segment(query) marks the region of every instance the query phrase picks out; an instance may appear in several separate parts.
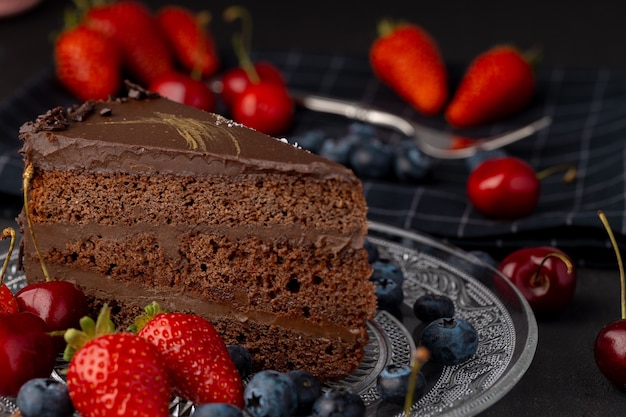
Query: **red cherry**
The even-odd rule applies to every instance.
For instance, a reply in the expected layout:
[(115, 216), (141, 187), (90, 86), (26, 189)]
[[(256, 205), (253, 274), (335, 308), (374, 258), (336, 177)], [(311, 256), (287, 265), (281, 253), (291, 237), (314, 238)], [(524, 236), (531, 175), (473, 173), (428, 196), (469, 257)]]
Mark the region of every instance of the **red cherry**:
[(610, 323), (603, 327), (597, 336), (594, 347), (594, 359), (599, 369), (606, 378), (612, 383), (621, 389), (626, 390), (626, 319), (622, 319)]
[(477, 210), (487, 217), (510, 220), (525, 217), (533, 211), (539, 199), (540, 189), (540, 182), (534, 170), (526, 162), (514, 157), (498, 157), (483, 161), (473, 170), (468, 179), (467, 186), (467, 194), (470, 201)]
[[(226, 104), (230, 106), (234, 103), (236, 97), (248, 88), (252, 82), (249, 77), (248, 73), (243, 67), (236, 67), (226, 71), (221, 80), (222, 86), (221, 97)], [(259, 61), (253, 65), (255, 71), (258, 77), (258, 81), (262, 83), (274, 83), (283, 86), (285, 85), (282, 74), (273, 64), (263, 61)]]
[(232, 110), (234, 120), (249, 127), (269, 135), (276, 135), (284, 132), (290, 125), (292, 121), (294, 109), (293, 101), (284, 87), (280, 85), (272, 83), (260, 83), (258, 84), (251, 84), (243, 93), (236, 97)]
[(30, 379), (49, 377), (56, 362), (56, 353), (54, 349), (52, 337), (47, 333), (49, 330), (43, 320), (29, 312), (20, 312), (13, 314), (0, 315), (0, 368), (2, 372), (2, 378), (0, 378), (0, 396), (6, 396), (15, 397), (23, 384)]
[[(89, 314), (89, 307), (87, 298), (81, 289), (69, 282), (52, 280), (28, 285), (16, 293), (16, 298), (21, 311), (28, 311), (40, 317), (51, 331), (64, 331), (70, 328), (78, 328), (80, 319)], [(61, 351), (66, 347), (62, 336), (54, 336), (56, 351)]]
[(194, 79), (192, 77), (185, 74), (175, 72), (171, 72), (160, 77), (150, 84), (149, 90), (159, 93), (162, 96), (177, 102), (211, 112), (215, 110), (215, 97), (207, 84), (202, 81)]
[(607, 380), (622, 390), (626, 390), (626, 278), (622, 260), (618, 245), (607, 219), (603, 212), (599, 210), (598, 214), (609, 236), (618, 261), (620, 280), (621, 319), (612, 322), (603, 327), (597, 335), (594, 345), (594, 358), (598, 368)]
[(529, 303), (535, 313), (546, 313), (557, 312), (563, 309), (570, 303), (574, 296), (577, 278), (575, 269), (571, 258), (558, 248), (547, 246), (524, 248), (513, 252), (503, 259), (498, 268), (520, 291)]

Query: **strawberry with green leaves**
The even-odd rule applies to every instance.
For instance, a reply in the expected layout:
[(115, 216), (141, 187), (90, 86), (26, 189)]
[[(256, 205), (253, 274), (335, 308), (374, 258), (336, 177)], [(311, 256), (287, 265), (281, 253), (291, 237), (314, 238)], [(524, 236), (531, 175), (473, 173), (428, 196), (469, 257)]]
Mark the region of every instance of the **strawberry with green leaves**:
[(448, 98), (448, 79), (447, 70), (436, 42), (428, 32), (418, 25), (407, 23), (395, 23), (389, 20), (382, 20), (379, 25), (379, 36), (371, 46), (369, 56), (371, 66), (375, 74), (382, 82), (390, 87), (401, 97), (420, 112), (426, 115), (435, 115), (442, 110)]
[(156, 19), (170, 46), (178, 63), (186, 70), (190, 71), (193, 76), (198, 79), (207, 79), (216, 73), (219, 67), (219, 57), (212, 37), (208, 29), (208, 24), (210, 17), (208, 12), (195, 13), (184, 7), (175, 5), (168, 5), (160, 9), (156, 15)]
[(63, 359), (70, 361), (67, 373), (67, 383), (70, 397), (77, 411), (84, 417), (140, 416), (145, 417), (167, 417), (171, 394), (167, 372), (163, 366), (161, 355), (155, 347), (144, 339), (132, 333), (116, 333), (110, 318), (110, 308), (105, 304), (96, 322), (87, 317), (81, 320), (82, 331), (75, 329), (68, 330), (65, 335), (68, 345)]
[(159, 76), (172, 70), (174, 65), (170, 49), (158, 25), (152, 12), (142, 3), (134, 1), (120, 1), (116, 2), (105, 2), (101, 5), (97, 4), (88, 10), (83, 18), (84, 25), (109, 37), (116, 43), (122, 52), (123, 64), (128, 71), (142, 84), (147, 85)]
[(161, 353), (170, 377), (173, 393), (196, 404), (217, 403), (228, 403), (240, 408), (244, 406), (243, 397), (243, 384), (239, 373), (222, 338), (206, 319), (194, 314), (170, 313), (163, 312), (156, 302), (146, 307), (146, 314), (137, 319), (136, 328), (138, 335), (155, 345)]
[(469, 128), (497, 121), (518, 112), (528, 105), (534, 96), (536, 87), (533, 67), (531, 63), (532, 59), (525, 56), (517, 49), (508, 45), (494, 47), (476, 57), (469, 65), (453, 97), (445, 110), (445, 116), (449, 124), (457, 128)]
[(54, 57), (56, 73), (59, 80), (69, 91), (83, 101), (91, 99), (106, 99), (111, 95), (116, 95), (121, 85), (121, 56), (116, 44), (103, 34), (83, 25), (78, 25), (65, 30), (59, 35), (54, 44)]

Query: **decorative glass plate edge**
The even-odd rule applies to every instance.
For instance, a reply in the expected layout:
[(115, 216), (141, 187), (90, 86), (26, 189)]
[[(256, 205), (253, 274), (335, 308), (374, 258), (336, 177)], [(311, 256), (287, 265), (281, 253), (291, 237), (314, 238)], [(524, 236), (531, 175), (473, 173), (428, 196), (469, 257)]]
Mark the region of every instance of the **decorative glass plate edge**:
[[(376, 241), (376, 234), (401, 240), (403, 243), (395, 243), (413, 251), (409, 246), (411, 242), (437, 249), (451, 256), (458, 257), (470, 263), (476, 264), (488, 270), (499, 280), (499, 284), (505, 286), (508, 292), (514, 296), (514, 301), (520, 305), (519, 311), (527, 325), (525, 340), (518, 347), (519, 357), (488, 389), (471, 398), (465, 403), (449, 409), (443, 409), (434, 415), (438, 417), (466, 417), (475, 415), (485, 410), (502, 398), (516, 385), (526, 372), (532, 363), (536, 351), (538, 340), (538, 329), (536, 319), (530, 306), (519, 290), (503, 275), (497, 269), (457, 247), (443, 242), (424, 234), (390, 225), (377, 222), (370, 221), (368, 225), (369, 232), (374, 232), (374, 241)], [(411, 413), (411, 417), (421, 417), (420, 410), (415, 408), (419, 406), (419, 400), (414, 406)], [(474, 280), (470, 276), (461, 273), (465, 279)], [(397, 417), (405, 415), (398, 412)]]

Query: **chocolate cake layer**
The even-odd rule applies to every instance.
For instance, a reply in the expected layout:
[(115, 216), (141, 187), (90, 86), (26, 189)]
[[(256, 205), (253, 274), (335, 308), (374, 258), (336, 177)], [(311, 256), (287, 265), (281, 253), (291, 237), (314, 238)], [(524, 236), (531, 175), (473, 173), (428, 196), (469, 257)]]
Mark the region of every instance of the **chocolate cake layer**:
[[(69, 112), (56, 108), (20, 129), (25, 164), (34, 168), (28, 191), (31, 223), (44, 260), (55, 279), (71, 280), (83, 288), (96, 307), (106, 302), (116, 306), (118, 324), (125, 327), (150, 301), (158, 301), (168, 310), (196, 312), (212, 321), (228, 343), (242, 343), (251, 350), (257, 368), (305, 369), (324, 379), (343, 377), (359, 364), (367, 340), (366, 323), (375, 313), (376, 301), (363, 241), (367, 230), (365, 203), (360, 182), (350, 170), (282, 141), (244, 127), (221, 117), (150, 95), (140, 100), (128, 99), (88, 103)], [(19, 220), (23, 230), (22, 255), (28, 282), (44, 279), (23, 212)]]

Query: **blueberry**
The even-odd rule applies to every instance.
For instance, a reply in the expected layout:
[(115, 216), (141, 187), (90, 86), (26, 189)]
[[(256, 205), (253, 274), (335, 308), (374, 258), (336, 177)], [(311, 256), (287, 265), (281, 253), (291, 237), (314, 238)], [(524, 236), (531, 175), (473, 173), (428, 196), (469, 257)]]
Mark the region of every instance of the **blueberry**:
[(453, 302), (448, 296), (436, 294), (426, 294), (419, 297), (415, 302), (413, 306), (413, 312), (418, 319), (427, 324), (437, 319), (441, 318), (454, 317), (455, 309)]
[[(377, 389), (383, 400), (398, 405), (404, 405), (408, 390), (411, 368), (409, 365), (404, 365), (390, 364), (383, 369), (377, 378)], [(422, 372), (419, 371), (414, 392), (413, 399), (416, 400), (422, 397), (426, 391), (426, 380)]]
[(366, 407), (364, 402), (359, 395), (353, 393), (346, 388), (342, 387), (333, 387), (327, 391), (314, 403), (312, 411), (312, 417), (365, 417)]
[(349, 140), (345, 138), (327, 138), (319, 150), (319, 155), (337, 163), (347, 166), (350, 162), (350, 155), (353, 149), (353, 143)]
[(483, 262), (497, 269), (498, 265), (498, 262), (488, 253), (484, 251), (478, 250), (473, 250), (469, 252), (470, 255), (479, 259)]
[(375, 292), (379, 309), (388, 311), (397, 316), (401, 316), (399, 308), (402, 304), (404, 299), (404, 295), (402, 287), (397, 282), (392, 279), (384, 277), (379, 277), (381, 278), (372, 279), (375, 285)]
[(387, 177), (391, 173), (392, 167), (393, 155), (388, 147), (375, 141), (371, 141), (363, 144), (355, 145), (349, 157), (349, 162), (350, 166), (357, 176), (362, 178), (381, 179)]
[(352, 122), (348, 127), (347, 131), (347, 135), (353, 135), (362, 138), (375, 138), (377, 135), (377, 131), (373, 125), (360, 122)]
[(290, 142), (298, 145), (301, 147), (314, 153), (319, 153), (322, 146), (326, 137), (326, 133), (320, 129), (316, 129), (312, 130), (308, 130), (304, 132), (300, 135), (291, 139)]
[(74, 412), (74, 407), (69, 396), (67, 386), (57, 381), (46, 378), (37, 378), (30, 380), (23, 384), (19, 391), (16, 399), (16, 403), (20, 411), (22, 417), (59, 417), (72, 416)]
[(371, 242), (370, 240), (366, 239), (364, 241), (364, 246), (368, 253), (368, 260), (370, 264), (371, 264), (380, 258), (378, 247)]
[(227, 348), (230, 355), (242, 379), (246, 379), (250, 375), (251, 371), (252, 364), (252, 360), (250, 352), (244, 346), (238, 345), (228, 345)]
[(297, 404), (296, 415), (309, 415), (312, 409), (314, 403), (322, 394), (321, 384), (317, 378), (308, 372), (300, 370), (295, 370), (293, 371), (289, 371), (286, 375), (294, 382), (297, 392), (297, 396), (298, 400)]
[(425, 180), (431, 171), (432, 159), (421, 151), (415, 142), (411, 141), (402, 141), (394, 148), (394, 159), (393, 166), (396, 176), (400, 181), (413, 183)]
[(223, 403), (211, 403), (197, 406), (191, 417), (243, 417), (242, 411), (237, 407), (231, 404)]
[(390, 279), (394, 281), (401, 287), (404, 281), (404, 275), (402, 270), (399, 266), (388, 259), (379, 259), (371, 263), (371, 265), (373, 270), (372, 275), (372, 280), (376, 281), (380, 278), (386, 278)]
[(476, 330), (472, 324), (465, 320), (458, 318), (441, 318), (432, 322), (425, 327), (420, 338), (420, 344), (430, 351), (433, 362), (445, 365), (455, 365), (464, 362), (470, 358), (476, 353), (478, 345), (478, 335)]
[(507, 156), (507, 153), (501, 148), (493, 150), (478, 150), (472, 155), (465, 159), (465, 162), (468, 169), (471, 172), (480, 164), (488, 159), (499, 157)]
[(245, 409), (251, 417), (289, 417), (296, 411), (297, 403), (297, 390), (292, 380), (283, 373), (273, 370), (264, 370), (257, 373), (253, 376), (245, 387), (244, 394)]

